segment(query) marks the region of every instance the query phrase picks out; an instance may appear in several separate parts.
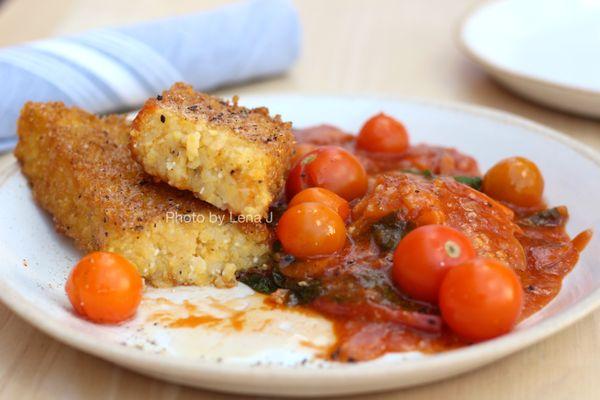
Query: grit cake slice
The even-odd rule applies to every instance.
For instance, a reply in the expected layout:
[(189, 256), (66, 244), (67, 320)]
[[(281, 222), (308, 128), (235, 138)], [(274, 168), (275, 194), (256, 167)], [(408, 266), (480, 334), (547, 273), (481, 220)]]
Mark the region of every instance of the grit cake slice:
[(97, 117), (76, 108), (67, 108), (61, 103), (27, 103), (22, 111), (18, 126), (19, 141), (15, 153), (32, 188), (35, 199), (52, 214), (57, 230), (74, 239), (77, 245), (86, 251), (103, 250), (121, 254), (134, 263), (148, 282), (156, 286), (165, 286), (214, 283), (218, 286), (234, 284), (236, 270), (264, 264), (268, 256), (270, 233), (264, 224), (239, 223), (229, 219), (229, 215), (195, 198), (188, 192), (180, 191), (162, 183), (155, 183), (133, 159), (128, 147), (130, 124), (120, 116)]
[(175, 187), (191, 191), (199, 198), (220, 208), (241, 215), (262, 218), (266, 217), (270, 204), (280, 195), (289, 168), (294, 144), (291, 124), (282, 122), (279, 116), (271, 118), (266, 108), (248, 109), (237, 105), (236, 98), (232, 104), (206, 94), (195, 92), (191, 86), (178, 83), (155, 99), (148, 100), (135, 119), (131, 133), (131, 146), (133, 155), (143, 166), (146, 172)]

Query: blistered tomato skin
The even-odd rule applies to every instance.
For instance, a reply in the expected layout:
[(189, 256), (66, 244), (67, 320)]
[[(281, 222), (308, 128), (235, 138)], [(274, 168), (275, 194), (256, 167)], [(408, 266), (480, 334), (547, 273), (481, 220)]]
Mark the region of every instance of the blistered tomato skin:
[(286, 195), (289, 201), (299, 192), (309, 187), (320, 187), (331, 191), (348, 201), (361, 197), (366, 193), (368, 186), (367, 174), (363, 166), (356, 157), (340, 147), (332, 146), (324, 146), (310, 152), (303, 156), (290, 171), (286, 184)]
[(343, 221), (336, 211), (325, 205), (320, 203), (309, 202), (296, 205), (287, 209), (279, 220), (276, 230), (277, 236), (285, 252), (299, 258), (309, 258), (332, 254), (343, 248), (346, 241), (346, 229)]
[(358, 136), (356, 144), (357, 148), (363, 150), (376, 153), (401, 154), (407, 150), (409, 145), (409, 137), (404, 125), (395, 119), (385, 114), (381, 113), (369, 119), (363, 126)]
[(437, 303), (440, 286), (445, 275), (450, 268), (476, 257), (475, 251), (469, 239), (459, 231), (451, 227), (440, 225), (426, 225), (415, 229), (406, 235), (399, 243), (394, 253), (392, 276), (395, 284), (404, 292), (416, 299), (433, 303)]
[(143, 281), (135, 266), (123, 257), (117, 254), (106, 252), (94, 252), (83, 257), (73, 269), (66, 283), (66, 291), (69, 299), (76, 313), (96, 323), (114, 324), (130, 319), (136, 312), (142, 297)]
[(503, 160), (494, 165), (485, 175), (483, 181), (482, 188), (485, 193), (494, 199), (504, 201), (517, 206), (526, 207), (531, 207), (541, 204), (544, 187), (544, 182), (542, 174), (534, 162), (522, 157), (512, 157)]
[(457, 334), (468, 341), (477, 342), (493, 338), (511, 331), (517, 322), (523, 307), (523, 291), (521, 283), (516, 273), (509, 267), (496, 260), (477, 258), (454, 267), (449, 270), (445, 276), (440, 287), (439, 304), (442, 316), (447, 325)]
[(334, 193), (326, 189), (315, 187), (303, 190), (294, 196), (287, 206), (291, 207), (301, 203), (314, 202), (321, 203), (331, 208), (339, 214), (344, 221), (350, 216), (350, 207), (348, 201)]

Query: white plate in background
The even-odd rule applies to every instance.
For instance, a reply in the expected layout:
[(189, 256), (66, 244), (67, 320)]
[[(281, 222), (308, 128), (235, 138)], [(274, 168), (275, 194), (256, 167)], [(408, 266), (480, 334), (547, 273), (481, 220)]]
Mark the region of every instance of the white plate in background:
[(586, 116), (600, 118), (600, 0), (500, 0), (486, 3), (472, 12), (463, 21), (458, 35), (461, 46), (471, 58), (502, 84), (525, 97), (551, 107)]
[[(409, 354), (390, 354), (373, 361), (351, 364), (331, 363), (312, 358), (332, 340), (331, 325), (321, 318), (288, 311), (272, 311), (261, 309), (259, 298), (243, 285), (233, 289), (182, 287), (170, 289), (146, 289), (139, 313), (134, 320), (119, 326), (94, 325), (74, 315), (64, 292), (64, 285), (68, 272), (80, 256), (69, 240), (55, 233), (50, 218), (35, 205), (26, 182), (14, 162), (0, 172), (0, 297), (5, 304), (33, 325), (59, 340), (84, 351), (148, 375), (183, 384), (229, 392), (271, 395), (312, 396), (353, 394), (405, 387), (434, 381), (477, 368), (539, 341), (585, 316), (600, 304), (600, 237), (595, 235), (574, 270), (567, 276), (560, 294), (545, 308), (523, 322), (511, 333), (487, 342), (434, 355)], [(369, 116), (383, 111), (404, 121), (413, 141), (454, 146), (478, 159), (483, 171), (502, 158), (514, 155), (528, 156), (540, 166), (546, 180), (546, 198), (551, 205), (568, 205), (571, 216), (567, 229), (573, 235), (589, 227), (600, 233), (600, 210), (597, 205), (600, 192), (600, 160), (598, 155), (584, 146), (554, 131), (520, 118), (483, 108), (399, 100), (364, 98), (273, 95), (242, 98), (241, 104), (254, 106), (265, 105), (299, 127), (322, 123), (334, 124), (355, 132)], [(243, 309), (252, 309), (242, 330), (236, 330), (226, 317), (222, 323), (190, 329), (163, 328), (154, 324), (162, 310), (169, 309), (168, 315), (188, 316), (185, 299), (202, 312), (224, 317)]]

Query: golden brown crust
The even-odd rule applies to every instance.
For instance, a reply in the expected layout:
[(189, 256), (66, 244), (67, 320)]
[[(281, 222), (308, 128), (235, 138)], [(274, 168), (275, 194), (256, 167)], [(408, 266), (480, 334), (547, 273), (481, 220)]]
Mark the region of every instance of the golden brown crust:
[(237, 95), (232, 103), (207, 94), (195, 91), (192, 86), (181, 82), (176, 84), (156, 98), (149, 99), (143, 107), (150, 107), (155, 106), (169, 110), (186, 118), (193, 121), (204, 120), (214, 127), (230, 129), (242, 138), (254, 143), (260, 143), (275, 150), (286, 148), (288, 143), (293, 143), (294, 139), (291, 130), (291, 123), (282, 121), (280, 115), (270, 118), (268, 109), (264, 107), (250, 109), (237, 105)]
[[(157, 220), (164, 220), (166, 213), (170, 211), (182, 214), (210, 212), (221, 215), (226, 215), (215, 208), (195, 198), (189, 193), (180, 191), (161, 183), (156, 184), (132, 158), (128, 146), (130, 126), (124, 118), (119, 116), (97, 117), (76, 108), (67, 108), (61, 103), (29, 103), (24, 106), (18, 125), (19, 142), (14, 152), (21, 164), (23, 173), (28, 177), (36, 200), (53, 215), (57, 229), (73, 238), (80, 247), (90, 251), (101, 248), (110, 235), (117, 235), (121, 232), (140, 230)], [(266, 227), (259, 224), (238, 224), (240, 228), (249, 235), (265, 236)]]
[[(283, 188), (289, 168), (295, 140), (291, 130), (291, 123), (281, 121), (279, 114), (271, 119), (267, 108), (250, 109), (237, 105), (237, 98), (231, 103), (209, 95), (197, 92), (189, 85), (182, 83), (176, 83), (161, 95), (146, 102), (136, 117), (132, 125), (130, 148), (136, 160), (142, 164), (147, 172), (172, 185), (181, 189), (196, 191), (185, 182), (177, 182), (159, 173), (149, 165), (146, 159), (147, 145), (143, 143), (145, 129), (152, 129), (149, 122), (158, 118), (165, 124), (167, 118), (177, 118), (194, 123), (201, 122), (201, 124), (224, 134), (230, 134), (242, 140), (251, 150), (264, 155), (269, 161), (264, 180), (256, 183), (258, 185), (265, 185), (271, 195), (269, 202), (257, 208), (262, 208), (261, 215), (265, 216), (270, 202), (278, 198)], [(241, 209), (230, 209), (235, 213), (242, 213)], [(207, 197), (197, 194), (200, 198), (210, 201)]]

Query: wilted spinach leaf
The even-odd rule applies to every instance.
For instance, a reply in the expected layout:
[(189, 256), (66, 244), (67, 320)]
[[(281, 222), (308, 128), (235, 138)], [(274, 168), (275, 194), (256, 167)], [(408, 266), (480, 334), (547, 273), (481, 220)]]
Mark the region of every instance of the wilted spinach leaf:
[(317, 280), (307, 280), (299, 282), (292, 282), (288, 279), (286, 283), (286, 287), (290, 292), (290, 296), (289, 303), (294, 304), (306, 304), (311, 302), (318, 297), (319, 297), (322, 291), (321, 283)]
[(390, 251), (395, 249), (398, 243), (411, 229), (408, 222), (397, 217), (395, 212), (384, 217), (372, 225), (371, 228), (372, 236), (376, 244), (384, 251)]
[(562, 206), (560, 207), (556, 207), (538, 212), (520, 220), (519, 223), (526, 226), (547, 227), (561, 227), (565, 225), (567, 221), (568, 217), (568, 213), (566, 207)]
[(458, 182), (462, 183), (476, 190), (481, 191), (482, 185), (482, 181), (483, 181), (481, 177), (463, 176), (454, 176), (454, 179)]
[(272, 272), (269, 270), (256, 268), (252, 268), (247, 270), (238, 272), (237, 279), (241, 282), (247, 285), (251, 288), (257, 292), (265, 294), (270, 294), (279, 288), (278, 287), (273, 278)]
[[(474, 176), (459, 176), (452, 176), (458, 182), (466, 185), (476, 190), (481, 191), (482, 183), (482, 178)], [(428, 179), (432, 179), (438, 176), (434, 174), (429, 170), (422, 170), (406, 169), (401, 172), (420, 175)]]
[(428, 179), (431, 179), (435, 177), (435, 175), (429, 170), (428, 169), (424, 170), (408, 169), (404, 169), (406, 170), (402, 170), (401, 172), (422, 176)]
[(289, 290), (289, 304), (305, 304), (310, 302), (320, 295), (321, 291), (321, 284), (319, 280), (311, 279), (300, 280), (288, 277), (282, 273), (278, 265), (269, 269), (253, 268), (238, 272), (237, 279), (259, 293), (270, 294), (274, 292), (278, 289), (284, 289)]

